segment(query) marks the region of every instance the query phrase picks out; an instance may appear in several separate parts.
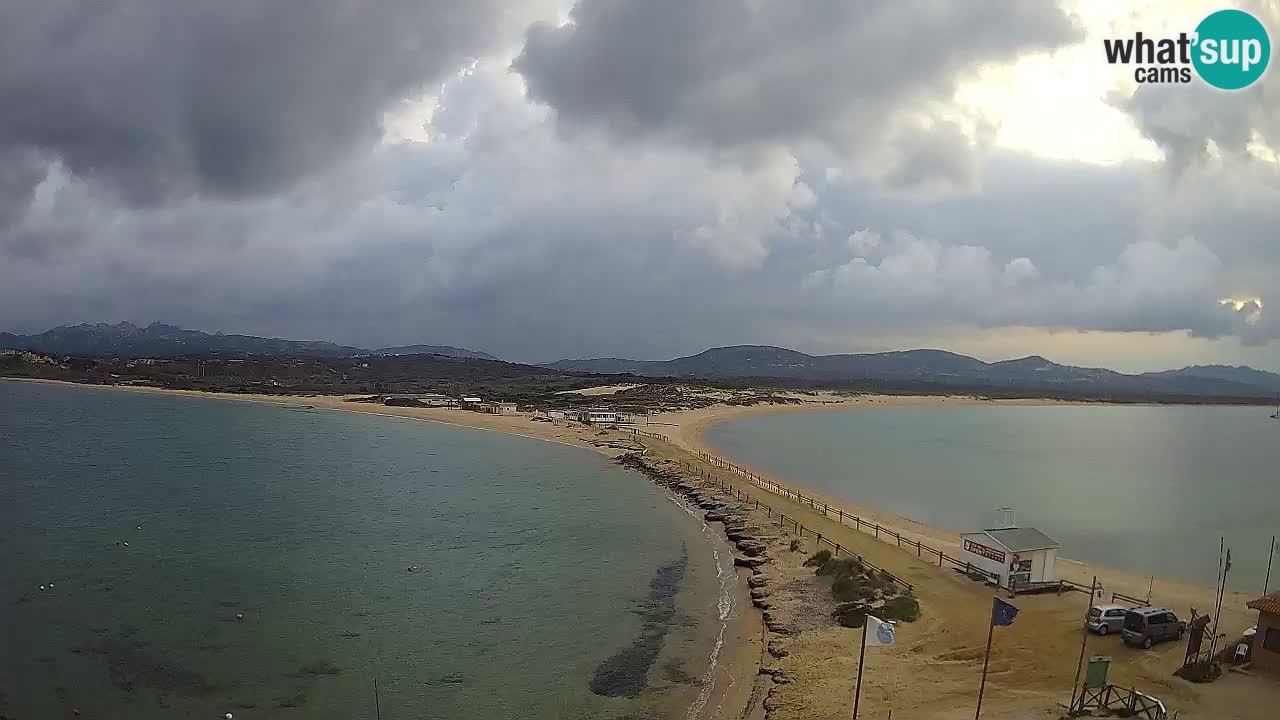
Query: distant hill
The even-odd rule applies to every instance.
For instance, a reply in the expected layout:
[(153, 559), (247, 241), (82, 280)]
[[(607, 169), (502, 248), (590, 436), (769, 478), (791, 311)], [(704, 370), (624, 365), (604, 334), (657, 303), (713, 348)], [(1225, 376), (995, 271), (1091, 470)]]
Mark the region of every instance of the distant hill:
[(217, 354), (256, 355), (284, 355), (330, 357), (377, 354), (382, 355), (435, 354), (453, 357), (497, 360), (492, 355), (448, 346), (416, 345), (375, 351), (323, 341), (302, 341), (234, 334), (207, 333), (156, 322), (142, 328), (127, 321), (115, 324), (99, 323), (60, 326), (39, 334), (19, 335), (0, 333), (0, 349), (26, 350), (56, 355), (95, 357), (157, 358)]
[(440, 355), (448, 357), (494, 360), (500, 359), (488, 353), (449, 346), (417, 344), (397, 347), (381, 348), (373, 352), (379, 355), (406, 355), (425, 354)]
[(615, 358), (564, 360), (546, 365), (554, 370), (659, 377), (719, 379), (766, 379), (824, 385), (944, 390), (948, 388), (1008, 392), (1040, 392), (1088, 396), (1234, 397), (1263, 398), (1280, 394), (1280, 375), (1245, 367), (1198, 366), (1175, 370), (1130, 375), (1106, 369), (1061, 365), (1038, 356), (992, 363), (941, 350), (926, 350), (817, 356), (772, 346), (736, 346), (711, 349), (698, 354), (665, 361), (639, 361)]

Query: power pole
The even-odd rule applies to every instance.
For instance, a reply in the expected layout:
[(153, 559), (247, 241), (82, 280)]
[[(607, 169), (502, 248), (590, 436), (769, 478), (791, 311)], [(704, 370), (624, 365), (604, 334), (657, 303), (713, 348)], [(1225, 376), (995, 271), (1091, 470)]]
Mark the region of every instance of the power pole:
[(1086, 615), (1082, 627), (1082, 640), (1075, 678), (1072, 688), (1072, 698), (1069, 707), (1069, 712), (1073, 711), (1076, 697), (1076, 693), (1080, 683), (1080, 677), (1083, 667), (1086, 650), (1089, 629), (1088, 626), (1088, 613), (1093, 607), (1092, 602), (1095, 596), (1097, 587), (1097, 576), (1095, 575), (1092, 582), (1089, 597), (1089, 602), (1086, 609)]

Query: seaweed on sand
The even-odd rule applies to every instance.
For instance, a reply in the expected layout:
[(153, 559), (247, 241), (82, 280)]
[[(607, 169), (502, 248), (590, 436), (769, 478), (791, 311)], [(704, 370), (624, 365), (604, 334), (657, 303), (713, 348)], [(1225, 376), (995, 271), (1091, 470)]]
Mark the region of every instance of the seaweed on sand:
[(631, 644), (599, 665), (594, 672), (589, 685), (593, 692), (601, 696), (634, 698), (647, 688), (647, 676), (663, 647), (675, 615), (675, 598), (687, 570), (688, 563), (687, 548), (678, 560), (658, 568), (650, 585), (650, 591), (636, 611), (644, 619), (640, 633)]

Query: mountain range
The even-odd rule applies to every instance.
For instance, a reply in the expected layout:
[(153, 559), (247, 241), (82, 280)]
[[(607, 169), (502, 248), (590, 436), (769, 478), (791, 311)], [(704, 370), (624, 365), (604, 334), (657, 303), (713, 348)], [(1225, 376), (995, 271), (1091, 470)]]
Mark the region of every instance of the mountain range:
[(1130, 375), (1106, 369), (1061, 365), (1038, 356), (989, 363), (967, 356), (940, 350), (918, 350), (858, 354), (812, 355), (779, 347), (746, 345), (711, 349), (695, 355), (664, 361), (642, 361), (614, 358), (558, 361), (547, 365), (550, 369), (601, 374), (627, 374), (644, 377), (701, 378), (715, 380), (776, 379), (810, 384), (853, 385), (869, 387), (936, 389), (988, 389), (996, 391), (1041, 391), (1070, 394), (1247, 397), (1259, 398), (1280, 395), (1280, 374), (1243, 367), (1212, 365)]
[(91, 357), (174, 357), (186, 355), (228, 354), (247, 355), (291, 355), (329, 357), (360, 355), (395, 355), (432, 354), (458, 358), (497, 360), (494, 356), (487, 353), (449, 346), (419, 345), (373, 349), (366, 349), (321, 341), (302, 341), (234, 334), (210, 333), (185, 329), (157, 322), (141, 327), (128, 322), (114, 324), (100, 323), (60, 326), (39, 334), (19, 335), (0, 333), (0, 349), (25, 350), (49, 354)]
[[(1096, 397), (1144, 399), (1232, 398), (1256, 401), (1280, 397), (1280, 374), (1250, 368), (1218, 365), (1193, 366), (1175, 370), (1129, 374), (1106, 369), (1063, 365), (1035, 356), (992, 363), (948, 351), (927, 349), (875, 353), (812, 355), (780, 347), (745, 345), (710, 349), (694, 355), (659, 362), (612, 358), (562, 360), (537, 367), (506, 365), (566, 373), (685, 379), (748, 385), (845, 388), (907, 392), (972, 392), (1007, 396), (1042, 394), (1057, 397)], [(155, 322), (145, 327), (123, 322), (60, 326), (32, 336), (0, 333), (0, 349), (28, 350), (47, 354), (105, 358), (163, 358), (216, 355), (300, 356), (317, 357), (437, 355), (466, 360), (498, 361), (488, 353), (449, 346), (420, 344), (373, 349), (367, 349), (321, 341), (302, 341), (234, 334), (207, 333)]]

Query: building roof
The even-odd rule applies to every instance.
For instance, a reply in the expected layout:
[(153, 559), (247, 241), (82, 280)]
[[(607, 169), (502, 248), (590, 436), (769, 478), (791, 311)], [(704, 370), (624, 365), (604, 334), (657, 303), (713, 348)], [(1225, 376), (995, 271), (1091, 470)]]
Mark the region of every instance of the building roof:
[(1276, 591), (1247, 603), (1247, 608), (1258, 610), (1261, 612), (1271, 614), (1280, 614), (1280, 591)]
[(983, 531), (989, 536), (1012, 552), (1023, 552), (1046, 549), (1055, 549), (1061, 547), (1060, 543), (1035, 528), (1004, 528), (1002, 529), (990, 529)]

